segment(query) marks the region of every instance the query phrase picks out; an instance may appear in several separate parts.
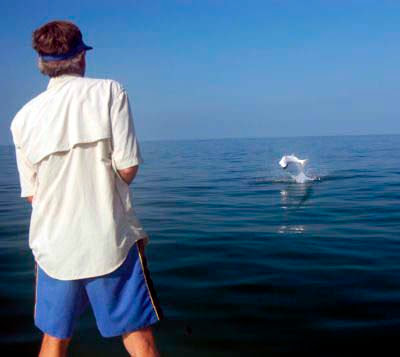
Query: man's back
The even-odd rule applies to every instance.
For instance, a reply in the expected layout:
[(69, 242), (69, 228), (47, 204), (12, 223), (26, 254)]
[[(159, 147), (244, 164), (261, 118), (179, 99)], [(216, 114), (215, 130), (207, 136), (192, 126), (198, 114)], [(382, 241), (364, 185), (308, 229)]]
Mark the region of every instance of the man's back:
[(127, 94), (116, 81), (87, 78), (74, 75), (64, 75), (50, 79), (47, 90), (26, 104), (18, 113), (10, 126), (16, 146), (20, 172), (25, 173), (21, 178), (22, 196), (33, 196), (29, 243), (37, 262), (48, 275), (61, 280), (79, 279), (106, 274), (116, 269), (124, 260), (134, 242), (142, 238), (149, 239), (134, 214), (128, 184), (119, 177), (117, 170), (139, 165), (142, 160), (134, 129)]

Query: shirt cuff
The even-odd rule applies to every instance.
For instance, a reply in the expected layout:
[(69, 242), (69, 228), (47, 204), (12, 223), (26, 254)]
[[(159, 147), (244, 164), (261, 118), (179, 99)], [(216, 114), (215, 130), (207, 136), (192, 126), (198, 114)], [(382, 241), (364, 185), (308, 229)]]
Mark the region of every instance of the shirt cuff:
[(20, 197), (25, 198), (30, 196), (34, 196), (34, 191), (21, 191)]
[(134, 157), (136, 158), (132, 158), (119, 162), (120, 163), (115, 163), (115, 167), (119, 170), (122, 170), (130, 167), (137, 166), (140, 164), (142, 164), (144, 162), (142, 158), (140, 157)]

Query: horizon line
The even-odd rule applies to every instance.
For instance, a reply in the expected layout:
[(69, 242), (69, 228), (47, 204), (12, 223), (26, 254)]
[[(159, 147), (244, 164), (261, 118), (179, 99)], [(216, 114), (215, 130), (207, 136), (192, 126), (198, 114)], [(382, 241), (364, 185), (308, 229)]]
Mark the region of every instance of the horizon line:
[(238, 137), (234, 136), (230, 137), (229, 136), (225, 137), (205, 138), (191, 138), (185, 139), (179, 138), (171, 139), (165, 138), (167, 139), (144, 139), (139, 141), (143, 142), (166, 141), (199, 141), (216, 140), (239, 139), (286, 139), (301, 138), (324, 137), (340, 137), (344, 136), (348, 137), (369, 136), (400, 136), (400, 133), (386, 133), (382, 134), (336, 134), (314, 135), (308, 135), (286, 136), (254, 136)]
[[(217, 140), (240, 139), (285, 139), (304, 138), (327, 137), (341, 137), (346, 136), (344, 137), (375, 136), (400, 136), (400, 133), (386, 133), (382, 134), (334, 134), (312, 135), (285, 136), (258, 136), (236, 137), (232, 136), (232, 137), (227, 136), (227, 137), (203, 138), (190, 138), (186, 139), (178, 138), (151, 139), (144, 139), (138, 141), (142, 142), (146, 142), (167, 141), (198, 141)], [(15, 144), (10, 143), (8, 144), (0, 144), (0, 146), (11, 146)]]

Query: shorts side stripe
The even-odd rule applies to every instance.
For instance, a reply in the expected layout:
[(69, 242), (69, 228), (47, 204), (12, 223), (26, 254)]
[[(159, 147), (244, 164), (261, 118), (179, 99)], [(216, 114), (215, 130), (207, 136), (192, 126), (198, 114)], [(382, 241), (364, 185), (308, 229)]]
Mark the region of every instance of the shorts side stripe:
[(141, 264), (142, 269), (146, 284), (149, 295), (155, 312), (158, 319), (160, 321), (163, 317), (163, 313), (159, 305), (158, 301), (152, 281), (150, 277), (149, 271), (147, 268), (147, 262), (145, 256), (142, 256), (142, 254), (139, 248), (138, 242), (137, 240), (136, 245)]
[(38, 271), (38, 266), (36, 262), (35, 263), (35, 284), (34, 291), (35, 291), (34, 298), (34, 318), (36, 318), (36, 313), (37, 297), (37, 287)]

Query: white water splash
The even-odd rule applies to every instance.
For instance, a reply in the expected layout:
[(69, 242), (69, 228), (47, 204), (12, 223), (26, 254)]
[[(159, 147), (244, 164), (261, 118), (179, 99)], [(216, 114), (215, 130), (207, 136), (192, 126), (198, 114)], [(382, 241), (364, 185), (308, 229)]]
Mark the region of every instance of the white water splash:
[(296, 183), (304, 183), (308, 181), (314, 181), (316, 177), (310, 177), (306, 175), (305, 171), (305, 167), (308, 161), (307, 159), (300, 159), (293, 154), (291, 155), (287, 155), (283, 156), (279, 162), (279, 164), (283, 169), (287, 169), (290, 166), (294, 166), (296, 167), (298, 172), (295, 174), (293, 174), (289, 172), (288, 173), (291, 177)]

